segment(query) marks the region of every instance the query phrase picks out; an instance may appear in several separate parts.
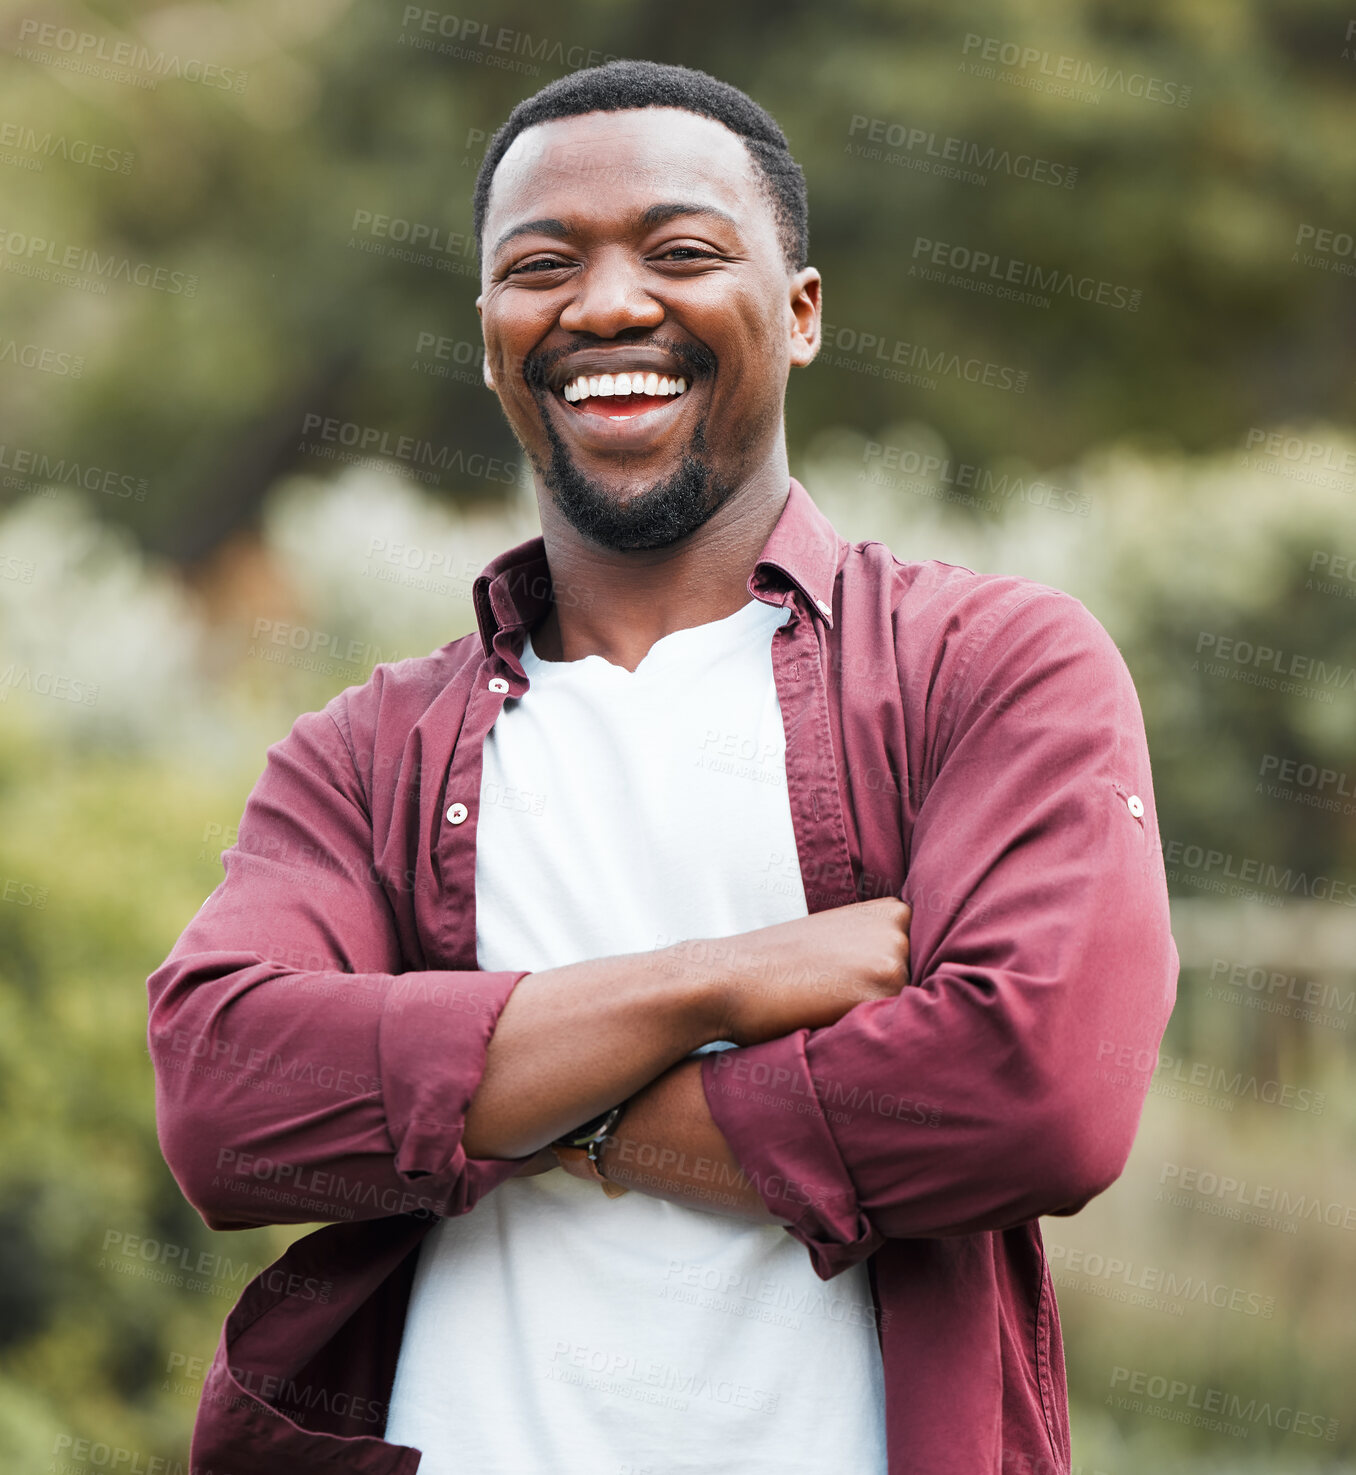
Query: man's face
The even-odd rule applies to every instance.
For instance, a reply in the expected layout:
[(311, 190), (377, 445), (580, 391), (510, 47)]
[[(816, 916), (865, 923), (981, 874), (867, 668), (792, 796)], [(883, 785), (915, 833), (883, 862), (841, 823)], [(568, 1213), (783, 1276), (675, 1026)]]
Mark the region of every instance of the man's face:
[(779, 446), (784, 392), (790, 363), (809, 363), (818, 344), (818, 274), (811, 268), (791, 274), (780, 247), (771, 202), (742, 140), (716, 121), (670, 107), (578, 115), (533, 127), (520, 134), (497, 168), (483, 233), (481, 312), (486, 345), (485, 372), (517, 437), (562, 514), (589, 540), (615, 550), (666, 546), (699, 528)]

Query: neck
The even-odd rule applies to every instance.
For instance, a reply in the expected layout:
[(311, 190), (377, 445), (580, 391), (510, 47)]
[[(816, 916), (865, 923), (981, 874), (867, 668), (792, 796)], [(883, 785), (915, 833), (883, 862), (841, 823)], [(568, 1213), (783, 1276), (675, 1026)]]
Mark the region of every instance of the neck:
[(692, 535), (664, 548), (618, 551), (591, 544), (557, 514), (549, 493), (537, 487), (544, 543), (557, 598), (531, 637), (535, 651), (544, 660), (573, 661), (594, 653), (633, 672), (656, 641), (671, 632), (725, 618), (748, 603), (747, 581), (783, 509), (789, 490), (789, 471), (784, 452), (747, 481)]

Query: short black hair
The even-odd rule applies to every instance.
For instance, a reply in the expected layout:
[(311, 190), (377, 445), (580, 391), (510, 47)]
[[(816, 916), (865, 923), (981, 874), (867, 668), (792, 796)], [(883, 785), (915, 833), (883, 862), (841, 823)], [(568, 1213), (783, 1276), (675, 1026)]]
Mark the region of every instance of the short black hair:
[(519, 103), (491, 139), (477, 175), (473, 199), (474, 231), (480, 252), (493, 174), (508, 148), (523, 130), (545, 122), (587, 113), (653, 107), (674, 107), (718, 121), (740, 137), (758, 169), (773, 209), (783, 254), (791, 270), (799, 270), (808, 261), (808, 204), (804, 175), (775, 119), (741, 90), (700, 70), (643, 60), (623, 59), (566, 74)]

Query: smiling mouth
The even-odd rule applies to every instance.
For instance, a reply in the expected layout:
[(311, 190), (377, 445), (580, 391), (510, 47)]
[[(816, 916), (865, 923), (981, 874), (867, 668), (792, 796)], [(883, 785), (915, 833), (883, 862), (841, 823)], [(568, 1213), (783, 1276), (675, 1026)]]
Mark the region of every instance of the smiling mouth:
[(646, 372), (622, 373), (615, 374), (579, 375), (565, 383), (556, 393), (578, 413), (613, 420), (634, 419), (666, 406), (687, 393), (689, 385), (685, 377)]

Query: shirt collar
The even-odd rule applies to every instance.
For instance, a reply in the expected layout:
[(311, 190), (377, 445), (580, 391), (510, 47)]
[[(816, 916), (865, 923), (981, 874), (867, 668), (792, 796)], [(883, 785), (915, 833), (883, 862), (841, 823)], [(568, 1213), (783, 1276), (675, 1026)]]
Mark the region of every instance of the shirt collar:
[[(832, 627), (832, 600), (841, 540), (833, 526), (796, 478), (790, 478), (789, 495), (748, 580), (749, 595), (771, 602), (785, 602), (769, 598), (783, 581), (801, 592), (810, 610)], [(540, 534), (494, 557), (474, 581), (473, 598), (482, 645), (487, 657), (495, 650), (517, 665), (510, 639), (521, 627), (534, 627), (555, 596), (543, 538)], [(560, 593), (562, 601), (591, 597), (591, 590), (573, 595), (568, 587)]]

